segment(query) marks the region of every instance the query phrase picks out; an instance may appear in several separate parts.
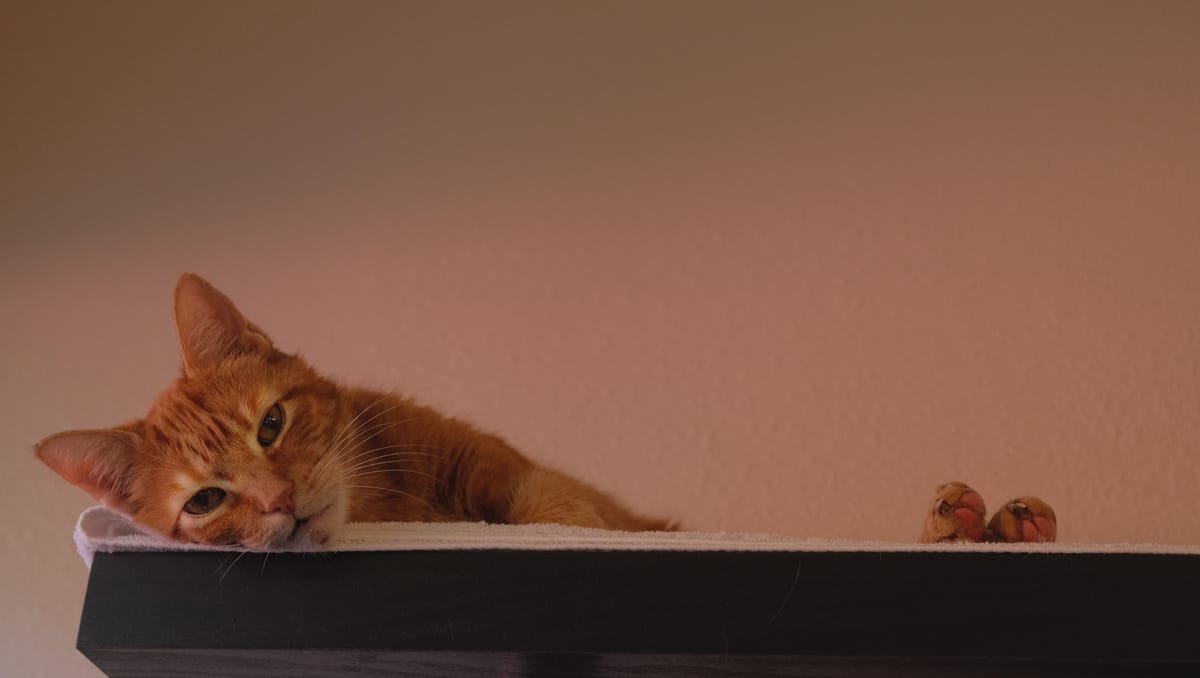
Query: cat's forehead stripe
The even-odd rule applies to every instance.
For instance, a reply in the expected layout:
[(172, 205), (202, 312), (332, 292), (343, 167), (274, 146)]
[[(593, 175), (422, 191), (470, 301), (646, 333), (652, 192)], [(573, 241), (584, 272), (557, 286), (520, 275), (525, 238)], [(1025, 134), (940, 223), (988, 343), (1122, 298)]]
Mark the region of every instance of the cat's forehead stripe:
[(227, 443), (234, 438), (234, 432), (222, 418), (214, 416), (211, 419), (214, 426), (217, 430), (222, 440)]
[(209, 411), (209, 404), (205, 395), (201, 390), (182, 390), (184, 397), (191, 402), (191, 404), (201, 411)]
[(195, 414), (202, 418), (205, 414), (218, 426), (224, 435), (229, 435), (229, 428), (222, 417), (227, 417), (236, 413), (227, 412), (227, 408), (221, 407), (221, 398), (215, 396), (220, 394), (209, 393), (199, 389), (185, 389), (179, 389), (178, 394), (182, 396), (182, 402), (172, 398), (171, 405), (175, 406), (174, 414)]
[(188, 407), (174, 409), (148, 424), (148, 442), (186, 460), (193, 461), (209, 466), (225, 455), (229, 449), (234, 446), (237, 436), (227, 420), (219, 415)]

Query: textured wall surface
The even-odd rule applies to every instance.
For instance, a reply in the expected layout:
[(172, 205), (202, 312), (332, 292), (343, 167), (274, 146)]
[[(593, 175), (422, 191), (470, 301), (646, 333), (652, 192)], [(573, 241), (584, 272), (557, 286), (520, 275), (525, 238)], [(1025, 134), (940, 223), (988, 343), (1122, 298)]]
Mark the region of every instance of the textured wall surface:
[(914, 540), (933, 485), (952, 478), (972, 482), (991, 502), (1035, 492), (1057, 506), (1064, 541), (1200, 543), (1196, 488), (1200, 483), (1200, 86), (1200, 3), (1126, 3), (534, 4), (199, 4), (123, 3), (6, 3), (0, 11), (0, 496), (5, 516), (0, 583), (0, 644), (8, 676), (95, 675), (72, 647), (86, 576), (69, 539), (74, 516), (90, 502), (34, 460), (30, 444), (59, 429), (107, 425), (140, 415), (179, 367), (169, 299), (176, 275), (188, 269), (207, 275), (281, 344), (348, 381), (398, 388), (501, 433), (530, 454), (696, 529)]

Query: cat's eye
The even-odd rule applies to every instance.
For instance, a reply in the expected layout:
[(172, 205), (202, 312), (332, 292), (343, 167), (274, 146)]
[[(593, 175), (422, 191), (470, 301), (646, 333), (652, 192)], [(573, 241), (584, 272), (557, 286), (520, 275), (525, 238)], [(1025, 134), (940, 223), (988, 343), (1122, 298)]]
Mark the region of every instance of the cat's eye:
[(226, 492), (219, 488), (212, 487), (203, 489), (195, 493), (184, 506), (184, 511), (193, 515), (203, 515), (210, 512), (219, 506), (226, 496)]
[(284, 412), (280, 404), (276, 402), (267, 412), (264, 416), (260, 425), (257, 436), (258, 443), (264, 448), (270, 446), (278, 437), (284, 425)]

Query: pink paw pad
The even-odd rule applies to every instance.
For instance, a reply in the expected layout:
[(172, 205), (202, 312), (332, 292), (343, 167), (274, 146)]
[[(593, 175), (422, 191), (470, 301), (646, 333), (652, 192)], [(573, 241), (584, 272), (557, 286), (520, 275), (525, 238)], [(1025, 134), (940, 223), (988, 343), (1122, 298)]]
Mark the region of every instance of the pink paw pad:
[(955, 508), (954, 513), (962, 525), (963, 530), (967, 537), (977, 541), (983, 538), (984, 531), (983, 516), (980, 510), (969, 506), (965, 507), (959, 507)]
[[(1056, 520), (1052, 509), (1035, 499), (1023, 499), (1010, 502), (1004, 509), (1008, 517), (997, 516), (1003, 520), (998, 521), (996, 526), (1009, 541), (1036, 542), (1052, 542), (1056, 540), (1057, 532)], [(1009, 523), (1007, 528), (1001, 526), (1005, 522)]]
[(1021, 521), (1021, 525), (1023, 541), (1028, 542), (1041, 542), (1054, 541), (1056, 536), (1056, 525), (1044, 516), (1036, 516), (1031, 519), (1025, 519)]
[(973, 541), (980, 541), (984, 535), (984, 526), (983, 521), (986, 510), (982, 497), (972, 489), (964, 492), (952, 503), (940, 499), (939, 511), (943, 513), (952, 513), (959, 524), (962, 535)]

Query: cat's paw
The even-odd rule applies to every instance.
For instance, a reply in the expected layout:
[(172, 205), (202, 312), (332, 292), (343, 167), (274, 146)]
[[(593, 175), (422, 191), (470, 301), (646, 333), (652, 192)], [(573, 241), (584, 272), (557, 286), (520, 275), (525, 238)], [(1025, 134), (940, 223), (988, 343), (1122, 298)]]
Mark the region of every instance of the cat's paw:
[(986, 510), (982, 496), (963, 482), (949, 482), (937, 488), (926, 519), (920, 541), (922, 543), (949, 542), (976, 542), (985, 540), (986, 532), (984, 525)]
[(1037, 497), (1019, 497), (1008, 502), (995, 513), (988, 525), (988, 531), (993, 541), (1010, 542), (1054, 542), (1056, 537), (1057, 521), (1053, 508)]

